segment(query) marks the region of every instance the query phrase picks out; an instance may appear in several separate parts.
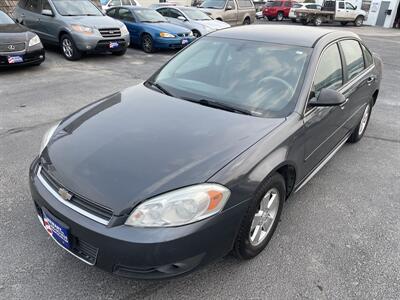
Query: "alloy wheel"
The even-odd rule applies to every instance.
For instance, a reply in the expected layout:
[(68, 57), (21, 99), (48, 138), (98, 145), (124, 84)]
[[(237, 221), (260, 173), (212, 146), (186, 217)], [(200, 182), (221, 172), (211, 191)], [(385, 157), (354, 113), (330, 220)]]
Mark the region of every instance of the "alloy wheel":
[(69, 58), (71, 58), (73, 55), (73, 47), (72, 43), (69, 39), (65, 38), (62, 42), (62, 46), (64, 54)]
[(152, 52), (153, 47), (153, 43), (151, 37), (150, 37), (146, 35), (143, 38), (143, 47), (144, 51), (150, 53), (148, 52)]
[(272, 228), (279, 210), (280, 198), (278, 190), (275, 188), (271, 188), (265, 195), (261, 201), (259, 209), (255, 214), (252, 221), (249, 234), (249, 238), (251, 245), (256, 246), (260, 245), (266, 238), (270, 232)]
[(368, 122), (370, 111), (370, 104), (368, 104), (365, 109), (359, 126), (358, 135), (362, 135), (366, 128)]

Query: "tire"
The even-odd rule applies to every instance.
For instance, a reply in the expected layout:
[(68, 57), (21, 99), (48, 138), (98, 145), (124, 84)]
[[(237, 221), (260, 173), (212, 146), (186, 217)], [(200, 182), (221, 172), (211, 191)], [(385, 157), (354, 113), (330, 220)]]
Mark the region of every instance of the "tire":
[(62, 53), (65, 58), (70, 61), (75, 61), (79, 60), (82, 56), (82, 52), (79, 50), (77, 48), (74, 41), (73, 40), (70, 35), (66, 34), (62, 35), (62, 36), (60, 40), (61, 48)]
[(364, 18), (363, 16), (359, 16), (355, 19), (354, 23), (356, 27), (359, 27), (363, 25)]
[(275, 19), (272, 17), (267, 17), (268, 21), (273, 21)]
[(363, 137), (369, 122), (371, 113), (372, 111), (372, 101), (370, 101), (365, 108), (362, 116), (359, 123), (353, 131), (351, 135), (348, 140), (349, 143), (357, 143)]
[[(252, 258), (256, 256), (266, 247), (272, 236), (278, 224), (282, 210), (286, 195), (286, 191), (285, 180), (280, 174), (276, 173), (266, 179), (260, 186), (256, 192), (250, 204), (247, 212), (242, 221), (241, 226), (234, 245), (233, 252), (236, 257), (243, 260)], [(275, 194), (275, 202), (269, 197)], [(259, 219), (259, 223), (255, 221)], [(257, 239), (257, 235), (259, 235), (259, 239)]]
[(250, 25), (251, 23), (250, 18), (246, 17), (243, 22), (243, 25)]
[(302, 19), (301, 21), (302, 25), (308, 25), (309, 21), (306, 19)]
[(297, 22), (295, 18), (291, 18), (292, 23), (296, 23)]
[(141, 41), (143, 51), (147, 53), (153, 53), (154, 51), (154, 46), (152, 37), (148, 34), (144, 34), (142, 37), (142, 43)]
[(201, 33), (197, 30), (192, 30), (193, 34), (194, 37), (197, 38), (201, 37)]
[(277, 17), (276, 16), (277, 21), (283, 21), (284, 17), (284, 16), (283, 12), (278, 12)]
[(112, 52), (113, 55), (118, 56), (122, 56), (126, 54), (127, 50), (127, 48), (124, 49), (119, 51), (116, 51)]
[(318, 16), (313, 20), (313, 24), (316, 26), (320, 26), (322, 23), (322, 18), (319, 16)]
[(342, 21), (341, 24), (343, 26), (345, 26), (349, 23), (346, 21)]

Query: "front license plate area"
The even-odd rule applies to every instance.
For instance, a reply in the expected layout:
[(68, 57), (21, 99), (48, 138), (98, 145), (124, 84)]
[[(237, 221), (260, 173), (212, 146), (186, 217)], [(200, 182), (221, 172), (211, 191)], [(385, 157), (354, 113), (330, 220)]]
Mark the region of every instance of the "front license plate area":
[(23, 57), (21, 56), (8, 56), (8, 63), (10, 64), (23, 63)]
[(109, 47), (111, 48), (109, 49), (114, 49), (119, 47), (119, 43), (117, 42), (110, 42)]
[(184, 45), (188, 44), (189, 41), (187, 39), (183, 39), (182, 41), (182, 45)]
[(59, 220), (50, 213), (45, 209), (42, 209), (43, 217), (43, 224), (46, 230), (50, 236), (51, 236), (64, 247), (68, 249), (72, 248), (71, 247), (69, 239), (69, 230), (68, 226), (61, 221)]

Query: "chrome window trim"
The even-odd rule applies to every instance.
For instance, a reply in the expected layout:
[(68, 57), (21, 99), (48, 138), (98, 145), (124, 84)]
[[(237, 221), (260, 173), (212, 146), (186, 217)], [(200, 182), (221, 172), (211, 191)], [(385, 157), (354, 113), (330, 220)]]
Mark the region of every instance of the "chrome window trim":
[(65, 200), (51, 187), (43, 177), (41, 174), (42, 167), (40, 166), (39, 165), (37, 173), (37, 177), (39, 180), (48, 191), (59, 201), (76, 212), (88, 218), (106, 226), (110, 223), (107, 221), (84, 210)]
[[(317, 63), (317, 67), (314, 70), (311, 85), (309, 88), (307, 95), (307, 99), (303, 108), (303, 118), (304, 118), (317, 109), (317, 107), (315, 107), (310, 110), (306, 112), (311, 92), (312, 86), (314, 82), (317, 69), (320, 64), (321, 57), (330, 46), (344, 40), (353, 40), (359, 42), (357, 43), (364, 45), (364, 47), (366, 47), (361, 41), (353, 38), (349, 38), (347, 37), (345, 38), (341, 38), (327, 44), (321, 52), (318, 59)], [(361, 72), (355, 77), (345, 83), (339, 88), (336, 90), (341, 91), (342, 91), (350, 88), (359, 78), (363, 76), (368, 72), (375, 68), (375, 61), (373, 57), (373, 62), (369, 67), (365, 69)], [(360, 44), (361, 51), (362, 51), (361, 45)], [(340, 54), (340, 50), (338, 47), (339, 52)], [(369, 51), (368, 47), (366, 49)], [(342, 68), (343, 66), (343, 61), (342, 63)], [(363, 54), (363, 58), (364, 60), (364, 56)]]

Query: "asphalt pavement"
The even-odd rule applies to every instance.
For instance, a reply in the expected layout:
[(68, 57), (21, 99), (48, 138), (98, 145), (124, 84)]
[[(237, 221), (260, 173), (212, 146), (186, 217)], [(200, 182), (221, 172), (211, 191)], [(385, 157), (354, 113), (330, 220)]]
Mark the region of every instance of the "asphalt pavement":
[(229, 256), (185, 277), (161, 281), (137, 281), (118, 277), (86, 265), (59, 248), (48, 236), (37, 220), (30, 197), (28, 185), (28, 166), (38, 152), (42, 136), (51, 124), (81, 107), (102, 97), (143, 81), (172, 56), (173, 52), (164, 52), (148, 55), (137, 49), (130, 49), (124, 57), (98, 55), (86, 57), (78, 62), (66, 62), (54, 48), (47, 51), (47, 61), (39, 67), (0, 71), (0, 299), (310, 299), (400, 299), (400, 30), (387, 30), (367, 27), (355, 28), (348, 26), (344, 30), (354, 30), (364, 38), (368, 46), (383, 58), (384, 72), (380, 94), (364, 138), (356, 145), (345, 145), (329, 163), (302, 189), (286, 202), (278, 229), (265, 251), (253, 260), (242, 262)]

